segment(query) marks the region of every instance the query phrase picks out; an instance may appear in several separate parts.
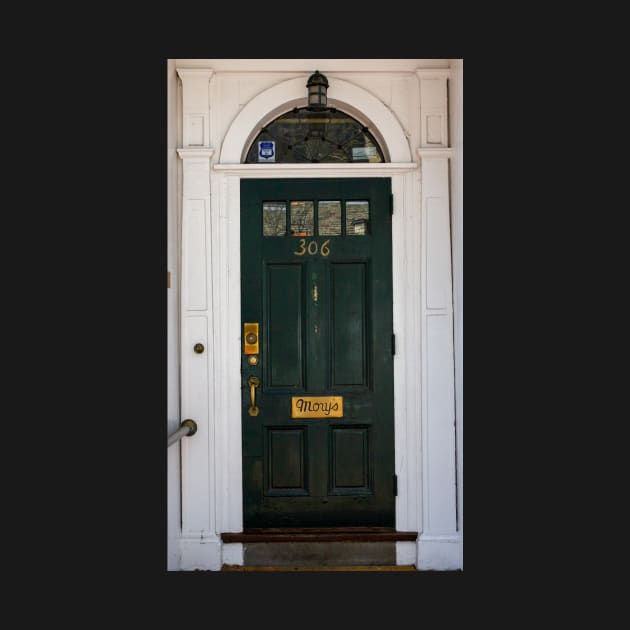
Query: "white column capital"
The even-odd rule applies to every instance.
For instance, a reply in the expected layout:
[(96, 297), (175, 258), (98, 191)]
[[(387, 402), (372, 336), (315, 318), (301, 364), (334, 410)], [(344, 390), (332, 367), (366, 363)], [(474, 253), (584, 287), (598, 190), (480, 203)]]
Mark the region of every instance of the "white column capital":
[(440, 79), (438, 78), (449, 79), (450, 77), (450, 69), (446, 68), (436, 68), (432, 69), (428, 68), (416, 69), (416, 74), (419, 79)]
[(192, 199), (196, 200), (210, 197), (210, 159), (214, 153), (214, 149), (204, 148), (181, 148), (177, 150), (179, 156), (183, 162), (183, 200)]
[(210, 80), (214, 73), (214, 70), (210, 68), (177, 68), (176, 70), (179, 77), (183, 80), (186, 78), (206, 78)]
[(420, 159), (433, 158), (451, 158), (453, 154), (453, 148), (419, 148), (416, 150), (418, 155)]
[(214, 153), (214, 149), (210, 148), (202, 148), (198, 149), (194, 148), (178, 148), (177, 152), (179, 156), (182, 160), (191, 159), (200, 159), (205, 158), (210, 159)]

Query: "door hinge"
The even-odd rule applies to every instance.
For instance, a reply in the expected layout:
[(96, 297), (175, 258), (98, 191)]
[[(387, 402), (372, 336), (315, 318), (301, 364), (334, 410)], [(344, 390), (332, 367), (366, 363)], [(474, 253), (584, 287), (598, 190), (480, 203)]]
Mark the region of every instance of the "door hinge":
[(393, 215), (394, 209), (393, 197), (393, 193), (391, 193), (390, 196), (390, 215)]
[(391, 341), (391, 345), (392, 355), (395, 355), (396, 351), (395, 335), (396, 334), (392, 333)]
[(398, 494), (398, 489), (397, 476), (395, 473), (393, 476), (393, 492), (394, 496), (397, 496)]

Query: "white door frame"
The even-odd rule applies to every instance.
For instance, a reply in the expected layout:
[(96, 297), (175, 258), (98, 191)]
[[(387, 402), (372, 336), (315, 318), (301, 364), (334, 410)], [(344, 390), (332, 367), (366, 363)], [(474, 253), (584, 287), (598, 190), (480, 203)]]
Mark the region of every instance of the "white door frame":
[[(380, 164), (240, 164), (242, 156), (259, 125), (305, 101), (303, 77), (280, 82), (256, 96), (241, 109), (224, 137), (218, 162), (213, 163), (214, 151), (208, 144), (210, 68), (177, 69), (182, 80), (184, 145), (178, 152), (183, 161), (181, 268), (181, 418), (194, 418), (199, 428), (195, 437), (182, 441), (182, 512), (181, 569), (219, 569), (222, 563), (242, 563), (242, 544), (221, 544), (220, 533), (242, 530), (240, 251), (240, 178), (351, 177), (391, 177), (394, 200), (392, 223), (393, 257), (393, 310), (396, 353), (394, 360), (395, 462), (398, 485), (396, 505), (396, 529), (419, 531), (418, 543), (397, 543), (397, 563), (414, 563), (420, 568), (459, 568), (461, 539), (457, 529), (453, 370), (453, 344), (448, 175), (449, 152), (445, 130), (447, 69), (418, 76), (422, 102), (431, 104), (421, 111), (424, 133), (419, 163), (414, 162), (407, 138), (392, 111), (366, 90), (341, 79), (330, 78), (331, 104), (370, 124), (384, 144), (391, 162)], [(199, 356), (191, 349), (199, 341), (207, 350)]]

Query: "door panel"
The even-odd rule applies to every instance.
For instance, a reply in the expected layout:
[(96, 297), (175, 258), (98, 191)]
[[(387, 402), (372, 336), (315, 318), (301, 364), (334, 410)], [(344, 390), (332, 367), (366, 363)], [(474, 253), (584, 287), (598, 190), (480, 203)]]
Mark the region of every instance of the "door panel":
[(266, 289), (265, 302), (267, 306), (266, 325), (263, 330), (267, 330), (267, 341), (262, 345), (268, 349), (263, 355), (267, 358), (266, 367), (267, 376), (265, 388), (300, 388), (302, 384), (303, 364), (302, 301), (303, 285), (302, 281), (303, 269), (301, 264), (267, 264), (266, 269)]
[(332, 387), (351, 386), (366, 387), (368, 370), (366, 363), (368, 354), (366, 347), (367, 338), (366, 263), (336, 263), (331, 265), (332, 328), (331, 335), (332, 369)]
[(372, 491), (370, 482), (369, 427), (365, 426), (345, 427), (331, 427), (331, 493), (336, 495), (361, 494), (368, 494)]
[(267, 455), (265, 459), (267, 463), (267, 473), (266, 478), (267, 482), (265, 494), (271, 496), (308, 495), (305, 463), (306, 459), (305, 438), (306, 427), (267, 428)]
[[(391, 351), (392, 311), (390, 180), (385, 178), (351, 179), (241, 180), (241, 275), (242, 323), (260, 323), (260, 348), (257, 365), (248, 363), (249, 355), (242, 354), (242, 411), (244, 510), (244, 527), (394, 526), (394, 479), (393, 359)], [(300, 401), (318, 417), (292, 417), (292, 398), (325, 397)], [(252, 375), (261, 381), (255, 392), (258, 415), (250, 415), (251, 393), (247, 380)], [(342, 397), (342, 417), (327, 416), (332, 396)]]

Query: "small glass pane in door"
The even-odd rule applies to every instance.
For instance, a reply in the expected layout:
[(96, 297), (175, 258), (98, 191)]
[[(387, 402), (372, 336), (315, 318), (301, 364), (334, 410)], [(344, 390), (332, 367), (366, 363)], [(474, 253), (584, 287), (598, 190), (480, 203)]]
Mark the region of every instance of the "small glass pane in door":
[(369, 201), (346, 201), (346, 236), (357, 236), (369, 234)]
[(341, 235), (341, 201), (318, 201), (318, 234), (321, 236), (336, 236)]
[(314, 232), (314, 205), (313, 201), (290, 201), (291, 213), (291, 236), (301, 237), (306, 236), (313, 236)]
[(263, 236), (286, 236), (286, 203), (282, 202), (263, 202)]

